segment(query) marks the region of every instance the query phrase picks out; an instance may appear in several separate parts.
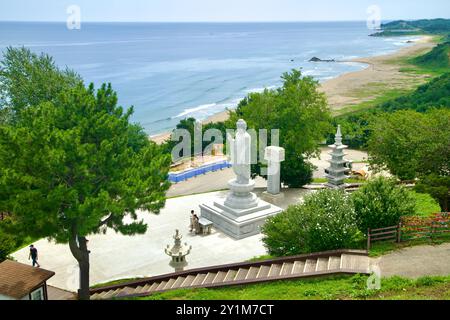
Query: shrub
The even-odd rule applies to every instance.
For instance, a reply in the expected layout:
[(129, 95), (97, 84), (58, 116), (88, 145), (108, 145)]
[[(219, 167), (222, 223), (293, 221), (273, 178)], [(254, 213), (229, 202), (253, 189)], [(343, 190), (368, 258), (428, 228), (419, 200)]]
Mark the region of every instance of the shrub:
[(401, 216), (414, 214), (416, 205), (415, 200), (408, 191), (404, 188), (396, 185), (395, 181), (387, 178), (380, 177), (370, 181), (353, 194), (352, 197), (356, 214), (358, 226), (361, 231), (366, 235), (368, 228), (382, 228), (392, 226), (399, 223)]
[(9, 255), (16, 250), (20, 242), (16, 237), (9, 235), (5, 233), (1, 232), (0, 235), (0, 262), (1, 262), (8, 258)]
[(354, 247), (361, 240), (362, 236), (357, 227), (356, 223), (354, 207), (350, 197), (340, 190), (323, 190), (306, 197), (303, 204), (291, 206), (286, 210), (278, 215), (269, 219), (263, 227), (262, 230), (264, 236), (263, 241), (270, 254), (276, 256), (286, 256), (299, 254)]

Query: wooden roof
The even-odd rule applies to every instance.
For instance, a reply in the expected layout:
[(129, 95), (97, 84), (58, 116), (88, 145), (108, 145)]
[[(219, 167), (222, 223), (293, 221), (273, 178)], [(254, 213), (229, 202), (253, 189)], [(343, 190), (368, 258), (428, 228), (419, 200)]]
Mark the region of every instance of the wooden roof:
[(0, 294), (15, 298), (20, 299), (39, 287), (50, 278), (56, 274), (54, 272), (34, 267), (13, 261), (9, 260), (6, 260), (0, 264)]

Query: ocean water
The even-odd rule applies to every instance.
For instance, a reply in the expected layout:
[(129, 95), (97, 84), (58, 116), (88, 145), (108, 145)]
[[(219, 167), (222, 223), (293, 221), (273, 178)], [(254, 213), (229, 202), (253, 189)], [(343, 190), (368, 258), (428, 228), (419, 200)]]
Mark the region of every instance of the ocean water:
[(141, 123), (147, 133), (154, 134), (170, 130), (183, 118), (190, 117), (201, 119), (235, 106), (248, 93), (279, 86), (281, 74), (295, 68), (302, 68), (304, 74), (312, 76), (322, 82), (344, 73), (364, 69), (364, 65), (353, 63), (311, 63), (307, 61), (314, 56), (324, 59), (346, 60), (389, 53), (407, 45), (411, 37), (393, 38), (377, 38), (367, 36), (373, 31), (367, 29), (365, 22), (275, 23), (83, 23), (80, 30), (69, 30), (64, 23), (34, 23), (0, 22), (0, 52), (8, 46), (25, 46), (36, 52), (44, 52), (53, 56), (59, 66), (75, 69), (87, 82), (92, 82), (98, 86), (104, 82), (110, 82), (118, 93), (120, 104), (125, 107), (133, 105), (135, 110), (133, 121)]

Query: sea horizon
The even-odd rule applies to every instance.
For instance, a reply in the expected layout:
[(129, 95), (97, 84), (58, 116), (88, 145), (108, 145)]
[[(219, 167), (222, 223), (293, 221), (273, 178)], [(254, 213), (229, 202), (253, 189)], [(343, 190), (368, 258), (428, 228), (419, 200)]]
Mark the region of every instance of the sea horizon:
[(320, 63), (308, 62), (313, 57), (346, 61), (358, 58), (388, 54), (408, 45), (407, 41), (418, 37), (375, 38), (368, 36), (375, 31), (368, 29), (364, 21), (248, 22), (84, 22), (80, 30), (68, 30), (63, 22), (10, 22), (0, 22), (0, 52), (8, 46), (24, 46), (37, 53), (44, 52), (54, 57), (57, 64), (74, 70), (82, 76), (86, 83), (92, 82), (98, 87), (101, 83), (110, 82), (118, 93), (119, 103), (125, 107), (134, 106), (135, 111), (132, 120), (141, 124), (149, 135), (155, 135), (172, 130), (181, 119), (191, 117), (202, 120), (233, 107), (250, 92), (260, 92), (267, 88), (275, 88), (281, 85), (280, 75), (293, 69), (302, 69), (303, 75), (309, 75), (322, 82), (335, 78), (343, 74), (364, 69), (367, 65), (350, 62)]

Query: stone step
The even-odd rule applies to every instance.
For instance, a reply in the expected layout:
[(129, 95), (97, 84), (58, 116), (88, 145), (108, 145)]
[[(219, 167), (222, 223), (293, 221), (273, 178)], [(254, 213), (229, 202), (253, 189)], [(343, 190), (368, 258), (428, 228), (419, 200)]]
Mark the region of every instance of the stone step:
[(204, 280), (203, 281), (202, 285), (204, 285), (211, 284), (214, 279), (216, 275), (216, 273), (214, 272), (209, 272), (206, 276)]
[(284, 275), (291, 275), (293, 268), (294, 265), (295, 264), (287, 262), (289, 263), (283, 263), (280, 273), (280, 275), (286, 276)]
[(237, 281), (244, 280), (246, 276), (248, 273), (249, 269), (241, 268), (240, 268), (237, 273), (235, 278), (234, 281)]
[(155, 282), (153, 283), (152, 283), (150, 287), (149, 292), (155, 291), (159, 285), (159, 282)]
[(186, 278), (186, 277), (181, 276), (177, 278), (174, 283), (172, 287), (172, 289), (180, 288), (181, 284), (183, 283)]
[(283, 265), (277, 264), (272, 264), (270, 268), (270, 270), (268, 276), (269, 277), (279, 276), (282, 266)]
[(134, 290), (133, 294), (140, 294), (142, 291), (144, 287), (145, 286), (137, 286)]
[(330, 270), (339, 270), (340, 268), (341, 258), (336, 256), (330, 256), (329, 259), (328, 265), (327, 269)]
[(299, 274), (303, 273), (305, 265), (305, 261), (301, 260), (299, 261), (295, 261), (293, 267), (292, 274)]
[(108, 290), (110, 291), (106, 291), (95, 294), (95, 298), (98, 299), (103, 299), (101, 298), (108, 294), (113, 292), (115, 290)]
[(219, 271), (216, 276), (213, 280), (212, 282), (213, 284), (218, 283), (222, 283), (225, 278), (226, 274), (227, 274), (227, 272), (221, 271)]
[[(107, 291), (101, 292), (95, 295), (95, 298), (101, 300), (99, 299), (104, 299), (105, 296), (114, 292), (114, 290), (111, 290)], [(120, 288), (119, 291), (121, 290)]]
[(229, 270), (226, 275), (224, 279), (224, 283), (225, 282), (233, 281), (235, 279), (237, 272), (236, 270)]
[(166, 290), (171, 289), (176, 280), (175, 278), (171, 278), (166, 284), (163, 290)]
[(134, 289), (136, 288), (130, 287), (126, 287), (122, 288), (118, 293), (114, 295), (119, 297), (121, 296), (125, 296), (130, 295), (134, 293)]
[(144, 285), (143, 285), (139, 293), (146, 293), (150, 291), (151, 285), (152, 284), (146, 284)]
[(257, 279), (256, 278), (256, 277), (260, 269), (259, 267), (251, 267), (248, 272), (245, 278), (245, 280)]
[(131, 295), (141, 295), (150, 294), (154, 292), (161, 291), (198, 286), (207, 286), (213, 284), (228, 283), (236, 281), (253, 280), (260, 279), (260, 280), (297, 275), (301, 277), (303, 273), (312, 274), (315, 272), (323, 272), (330, 271), (330, 273), (336, 272), (340, 270), (347, 270), (352, 273), (363, 272), (368, 272), (369, 264), (369, 260), (368, 256), (349, 253), (338, 256), (332, 256), (317, 258), (299, 258), (300, 260), (289, 262), (280, 262), (269, 265), (258, 265), (250, 267), (242, 267), (238, 269), (234, 269), (219, 271), (213, 271), (206, 273), (193, 274), (185, 276), (179, 276), (161, 281), (151, 282), (134, 287), (127, 286), (120, 288), (108, 290), (93, 294), (90, 299), (94, 300), (109, 299), (124, 297)]
[(326, 258), (318, 258), (317, 260), (316, 269), (315, 271), (319, 272), (328, 270), (328, 265), (329, 259), (328, 257)]
[(270, 266), (268, 266), (264, 265), (260, 267), (256, 277), (257, 279), (266, 278), (268, 275), (270, 270)]
[(305, 263), (304, 269), (303, 273), (310, 273), (315, 272), (316, 268), (317, 260), (315, 259), (307, 259)]
[(162, 283), (161, 281), (155, 291), (158, 291), (163, 290), (167, 283), (167, 281), (162, 281)]
[(206, 277), (206, 274), (198, 274), (193, 281), (191, 285), (194, 286), (196, 286), (201, 285)]
[(181, 285), (179, 286), (183, 288), (192, 285), (193, 281), (194, 281), (195, 277), (194, 275), (188, 275)]
[(369, 260), (367, 256), (354, 255), (348, 254), (342, 254), (341, 259), (341, 269), (345, 269), (358, 270), (367, 272), (368, 270), (369, 264)]

